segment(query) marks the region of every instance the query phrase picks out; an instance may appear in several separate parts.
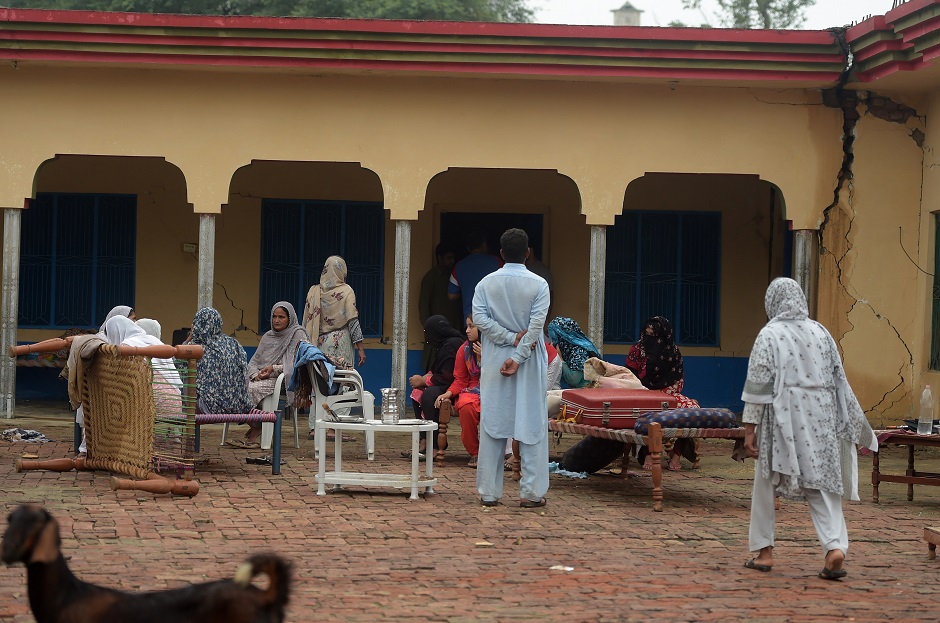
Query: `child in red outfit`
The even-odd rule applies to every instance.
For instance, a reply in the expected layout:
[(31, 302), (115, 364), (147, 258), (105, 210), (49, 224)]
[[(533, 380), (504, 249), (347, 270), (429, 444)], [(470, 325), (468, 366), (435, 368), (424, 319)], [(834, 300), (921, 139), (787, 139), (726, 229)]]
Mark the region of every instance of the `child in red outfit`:
[(475, 466), (479, 449), (480, 397), (479, 390), (481, 349), (478, 330), (473, 323), (472, 318), (468, 316), (466, 331), (467, 339), (457, 351), (454, 369), (454, 381), (447, 390), (439, 396), (435, 402), (435, 407), (439, 409), (444, 399), (451, 399), (458, 414), (461, 425), (461, 439), (471, 457), (470, 466)]

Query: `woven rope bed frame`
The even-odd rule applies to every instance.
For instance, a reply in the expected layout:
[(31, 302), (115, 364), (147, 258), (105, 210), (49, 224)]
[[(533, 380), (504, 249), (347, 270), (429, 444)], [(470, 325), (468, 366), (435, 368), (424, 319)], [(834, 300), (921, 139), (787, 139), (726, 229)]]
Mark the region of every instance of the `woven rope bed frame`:
[(135, 478), (147, 479), (152, 470), (153, 440), (155, 409), (151, 382), (152, 372), (146, 358), (138, 356), (121, 356), (115, 346), (105, 345), (100, 347), (94, 361), (85, 371), (85, 393), (83, 401), (86, 418), (88, 453), (86, 464), (89, 468), (119, 472)]
[[(653, 497), (653, 510), (661, 513), (663, 509), (662, 462), (663, 439), (691, 438), (698, 439), (710, 438), (744, 440), (744, 428), (718, 429), (689, 428), (685, 429), (663, 429), (659, 423), (650, 424), (648, 435), (638, 435), (634, 431), (625, 429), (611, 429), (553, 420), (549, 420), (549, 430), (556, 433), (566, 433), (584, 435), (617, 441), (627, 444), (646, 445), (649, 449), (652, 462)], [(625, 476), (628, 453), (625, 453), (623, 475)]]

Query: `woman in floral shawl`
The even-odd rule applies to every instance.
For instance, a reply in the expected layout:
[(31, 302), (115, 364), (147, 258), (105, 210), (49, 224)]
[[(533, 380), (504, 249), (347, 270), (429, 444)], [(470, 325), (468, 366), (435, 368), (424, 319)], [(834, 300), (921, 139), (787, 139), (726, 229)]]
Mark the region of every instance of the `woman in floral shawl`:
[[(219, 414), (246, 413), (253, 407), (249, 401), (247, 389), (248, 375), (247, 359), (244, 349), (234, 338), (222, 333), (223, 322), (220, 313), (213, 308), (207, 307), (199, 310), (195, 315), (190, 336), (188, 342), (202, 346), (204, 351), (203, 356), (197, 362), (196, 395), (198, 412)], [(260, 447), (256, 440), (260, 434), (260, 429), (249, 429), (244, 441), (240, 443), (233, 440), (230, 444), (242, 447)]]
[(848, 548), (848, 537), (842, 509), (842, 497), (858, 501), (856, 444), (877, 451), (877, 440), (846, 378), (837, 346), (830, 334), (821, 324), (809, 319), (806, 300), (800, 286), (792, 279), (778, 278), (771, 283), (765, 296), (765, 307), (769, 320), (758, 336), (751, 352), (742, 398), (744, 402), (745, 446), (748, 456), (757, 459), (752, 496), (749, 542), (749, 550), (757, 555), (745, 563), (746, 568), (769, 573), (773, 565), (775, 495), (806, 500), (825, 556), (825, 565), (819, 573), (820, 579), (837, 580), (847, 575), (842, 565)]
[(303, 325), (311, 339), (315, 340), (317, 347), (340, 369), (352, 369), (354, 359), (353, 346), (358, 350), (358, 366), (364, 365), (366, 358), (363, 343), (363, 337), (358, 318), (355, 293), (345, 281), (347, 276), (347, 266), (342, 257), (330, 256), (326, 261), (320, 277), (319, 284), (311, 287), (307, 294), (303, 318)]
[(590, 383), (585, 379), (583, 371), (585, 361), (591, 357), (600, 357), (598, 350), (588, 337), (584, 334), (575, 320), (565, 317), (556, 317), (548, 324), (548, 336), (562, 358), (562, 378), (571, 388), (581, 388), (586, 386)]
[[(699, 403), (681, 393), (684, 385), (684, 369), (682, 355), (674, 341), (674, 332), (669, 320), (660, 316), (653, 316), (647, 320), (640, 340), (632, 347), (627, 356), (625, 366), (634, 372), (645, 388), (651, 390), (658, 390), (677, 398), (679, 408), (699, 408)], [(681, 457), (685, 456), (693, 465), (697, 459), (694, 440), (689, 439), (678, 439), (674, 442), (671, 459), (668, 465), (669, 470), (677, 471), (681, 469)], [(644, 446), (638, 455), (638, 459), (646, 470), (652, 470), (652, 465)]]

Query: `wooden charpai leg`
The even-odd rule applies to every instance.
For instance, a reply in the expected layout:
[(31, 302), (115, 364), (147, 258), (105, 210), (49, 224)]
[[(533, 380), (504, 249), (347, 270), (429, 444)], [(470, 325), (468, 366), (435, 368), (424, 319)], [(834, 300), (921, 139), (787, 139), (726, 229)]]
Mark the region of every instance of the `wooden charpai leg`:
[(655, 422), (649, 425), (648, 435), (646, 441), (652, 463), (653, 497), (653, 510), (656, 512), (663, 512), (662, 464), (661, 462), (663, 449), (662, 427), (659, 423)]
[(437, 432), (438, 446), (434, 459), (436, 463), (439, 467), (444, 465), (445, 456), (444, 452), (447, 446), (447, 435), (448, 425), (452, 415), (453, 407), (449, 398), (442, 401), (439, 413), (439, 428)]
[(928, 559), (933, 560), (936, 558), (936, 547), (939, 542), (940, 544), (940, 527), (925, 527), (924, 532), (924, 538), (928, 545)]

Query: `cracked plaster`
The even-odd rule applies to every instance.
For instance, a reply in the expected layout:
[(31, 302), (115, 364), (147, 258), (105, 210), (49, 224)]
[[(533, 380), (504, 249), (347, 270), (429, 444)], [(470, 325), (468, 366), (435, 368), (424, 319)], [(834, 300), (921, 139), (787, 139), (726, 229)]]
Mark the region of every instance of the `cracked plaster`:
[(915, 340), (917, 268), (905, 257), (898, 240), (898, 226), (904, 248), (917, 250), (920, 238), (920, 193), (925, 119), (913, 109), (893, 102), (887, 97), (862, 94), (841, 99), (845, 119), (843, 140), (844, 158), (835, 183), (834, 201), (824, 212), (821, 234), (819, 317), (839, 344), (849, 379), (872, 424), (877, 427), (898, 423), (912, 412), (915, 358), (911, 344)]

